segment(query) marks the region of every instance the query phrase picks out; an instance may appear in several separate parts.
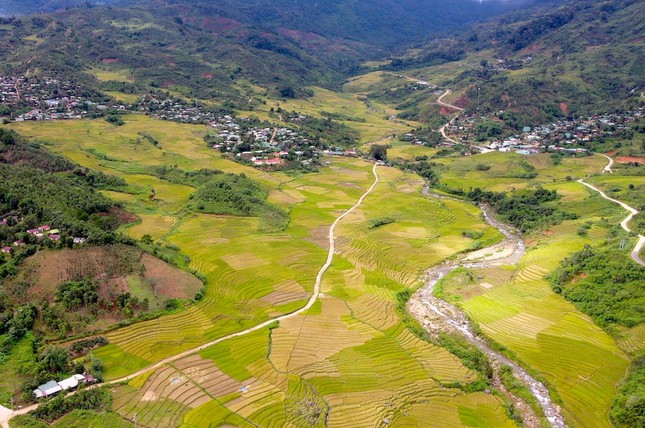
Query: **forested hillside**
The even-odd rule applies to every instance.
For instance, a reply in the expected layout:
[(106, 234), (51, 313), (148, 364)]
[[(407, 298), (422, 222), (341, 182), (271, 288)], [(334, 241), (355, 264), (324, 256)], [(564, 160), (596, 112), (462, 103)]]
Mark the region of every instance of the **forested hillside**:
[(642, 36), (645, 30), (643, 20), (634, 18), (645, 16), (645, 3), (633, 0), (583, 1), (567, 1), (558, 8), (539, 8), (517, 11), (498, 19), (495, 25), (483, 24), (467, 28), (463, 33), (448, 40), (437, 41), (401, 58), (395, 58), (385, 69), (408, 70), (477, 57), (477, 66), (460, 70), (455, 67), (455, 74), (444, 81), (446, 86), (458, 88), (464, 92), (460, 102), (471, 112), (478, 111), (485, 114), (496, 113), (503, 109), (510, 113), (515, 121), (526, 125), (544, 123), (568, 116), (590, 115), (633, 107), (638, 104), (645, 76), (645, 49)]

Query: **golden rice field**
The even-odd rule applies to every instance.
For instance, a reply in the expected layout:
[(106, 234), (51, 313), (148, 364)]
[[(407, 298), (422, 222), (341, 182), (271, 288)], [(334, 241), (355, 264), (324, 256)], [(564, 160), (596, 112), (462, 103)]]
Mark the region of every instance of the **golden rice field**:
[[(469, 157), (442, 158), (433, 161), (445, 165), (440, 171), (442, 183), (454, 188), (466, 189), (479, 187), (486, 190), (504, 192), (525, 188), (532, 185), (566, 181), (567, 177), (574, 181), (601, 170), (606, 164), (606, 160), (599, 156), (593, 156), (582, 158), (564, 158), (559, 165), (554, 165), (548, 153), (526, 156), (514, 153), (491, 152)], [(522, 166), (522, 161), (532, 166), (537, 175), (534, 179), (516, 178), (521, 174), (528, 172), (526, 168)], [(483, 171), (476, 169), (479, 164), (490, 166), (489, 170)]]
[[(501, 239), (500, 233), (485, 224), (478, 209), (466, 203), (423, 196), (420, 177), (379, 166), (380, 183), (362, 205), (343, 220), (336, 230), (336, 254), (323, 279), (320, 298), (311, 309), (276, 326), (233, 338), (140, 376), (115, 390), (114, 409), (125, 418), (136, 417), (144, 427), (179, 426), (363, 426), (512, 427), (499, 397), (478, 392), (468, 393), (455, 386), (473, 382), (477, 375), (444, 349), (419, 340), (405, 328), (395, 310), (396, 293), (416, 285), (422, 270), (478, 243), (462, 234), (466, 231), (482, 232), (479, 243), (485, 247)], [(372, 183), (371, 165), (358, 159), (333, 158), (321, 172), (291, 177), (284, 174), (268, 174), (222, 159), (202, 143), (203, 126), (181, 125), (134, 115), (125, 117), (126, 124), (118, 129), (103, 121), (65, 122), (65, 133), (56, 121), (11, 125), (25, 136), (48, 141), (48, 147), (80, 164), (125, 178), (129, 185), (128, 193), (105, 192), (141, 218), (127, 233), (137, 238), (149, 233), (154, 239), (179, 247), (190, 260), (190, 267), (207, 276), (204, 300), (171, 315), (108, 332), (110, 344), (93, 352), (105, 362), (105, 377), (113, 380), (173, 355), (302, 307), (312, 292), (315, 277), (327, 254), (329, 225), (356, 201)], [(591, 239), (602, 239), (603, 229), (593, 228), (584, 240), (574, 233), (581, 220), (558, 227), (556, 233), (536, 240), (512, 277), (490, 274), (492, 287), (463, 303), (466, 310), (492, 338), (506, 346), (547, 379), (561, 397), (568, 419), (584, 426), (607, 426), (606, 414), (614, 387), (621, 377), (628, 362), (611, 339), (571, 305), (552, 293), (543, 277), (559, 260)], [(183, 212), (192, 188), (165, 182), (151, 175), (151, 167), (177, 165), (183, 169), (215, 168), (250, 175), (270, 187), (270, 201), (290, 210), (291, 222), (284, 232), (261, 231), (258, 219), (197, 214)], [(504, 179), (508, 171), (522, 170), (517, 155), (449, 159), (441, 173), (451, 185), (505, 190), (507, 186), (527, 186), (526, 180)], [(588, 173), (603, 162), (592, 158), (550, 167), (548, 158), (525, 158), (540, 170), (536, 180), (548, 186), (561, 186), (562, 198), (580, 210), (589, 192), (565, 180), (566, 175)], [(317, 91), (315, 99), (281, 107), (322, 111), (352, 100), (336, 99)], [(137, 141), (137, 132), (148, 132), (159, 140), (161, 149)], [(616, 208), (594, 199), (592, 205), (608, 216), (616, 215)], [(375, 128), (364, 135), (381, 138), (381, 130), (392, 124), (373, 122)], [(475, 169), (477, 162), (495, 163), (486, 176)], [(400, 148), (401, 156), (416, 156), (414, 151)]]
[[(324, 280), (319, 303), (305, 314), (281, 322), (279, 326), (229, 340), (155, 371), (143, 382), (136, 381), (123, 388), (123, 406), (117, 410), (127, 417), (144, 412), (150, 426), (163, 426), (165, 414), (183, 418), (183, 426), (207, 426), (213, 420), (243, 426), (322, 426), (325, 420), (329, 426), (347, 425), (364, 426), (382, 424), (385, 419), (395, 427), (435, 420), (434, 426), (514, 426), (506, 417), (500, 399), (480, 393), (465, 394), (459, 388), (447, 388), (441, 384), (467, 383), (476, 380), (475, 374), (445, 350), (416, 339), (400, 322), (394, 308), (395, 293), (414, 283), (425, 265), (437, 261), (470, 244), (460, 233), (465, 229), (480, 228), (489, 240), (499, 239), (496, 232), (483, 225), (476, 207), (454, 202), (449, 206), (422, 197), (419, 192), (422, 183), (417, 177), (381, 167), (382, 183), (364, 205), (349, 217), (338, 232), (339, 252)], [(292, 209), (293, 222), (287, 231), (296, 239), (321, 243), (320, 237), (309, 234), (331, 222), (341, 209), (350, 206), (369, 184), (369, 165), (356, 160), (337, 159), (328, 170), (295, 179), (280, 186), (280, 192), (302, 199)], [(218, 287), (212, 295), (222, 302), (222, 293), (240, 294), (247, 286), (240, 282), (256, 268), (269, 269), (278, 263), (267, 260), (267, 250), (257, 249), (261, 242), (256, 234), (256, 244), (246, 243), (247, 252), (239, 257), (220, 256), (238, 275), (235, 290)], [(232, 235), (230, 228), (201, 226), (194, 229), (214, 231), (203, 251), (213, 255), (211, 245), (225, 244), (231, 254)], [(389, 211), (398, 218), (396, 222), (370, 232), (367, 220)], [(290, 281), (280, 281), (273, 270), (273, 283), (283, 284), (285, 293), (309, 292), (314, 274), (298, 288)], [(199, 270), (221, 275), (228, 271), (224, 265), (195, 265)], [(181, 225), (168, 239), (182, 248), (191, 241), (175, 241), (175, 236), (187, 236)], [(254, 292), (259, 292), (261, 282), (253, 281)], [(146, 328), (133, 334), (139, 339)], [(211, 258), (193, 257), (211, 263)], [(202, 385), (201, 392), (190, 385)], [(241, 225), (245, 229), (253, 229), (253, 225)], [(311, 264), (320, 266), (321, 258)], [(205, 222), (201, 217), (191, 221)]]

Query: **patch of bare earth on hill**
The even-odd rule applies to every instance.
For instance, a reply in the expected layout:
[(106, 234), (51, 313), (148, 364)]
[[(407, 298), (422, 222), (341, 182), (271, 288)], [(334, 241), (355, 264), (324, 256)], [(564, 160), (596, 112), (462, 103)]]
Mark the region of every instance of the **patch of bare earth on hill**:
[[(116, 306), (118, 300), (127, 292), (139, 302), (146, 302), (134, 306), (137, 314), (158, 310), (163, 307), (167, 299), (185, 299), (193, 297), (203, 285), (198, 278), (146, 253), (135, 247), (122, 245), (90, 246), (55, 251), (47, 250), (40, 251), (26, 259), (14, 277), (5, 281), (3, 291), (21, 303), (31, 302), (39, 306), (46, 302), (57, 307), (61, 317), (66, 319), (68, 327), (64, 333), (71, 336), (108, 327), (130, 316)], [(96, 305), (91, 307), (80, 305), (72, 310), (57, 301), (57, 292), (62, 283), (69, 281), (78, 281), (88, 278), (96, 283), (96, 291), (99, 298)]]
[(141, 258), (141, 262), (144, 267), (144, 278), (150, 282), (156, 285), (158, 294), (166, 297), (175, 298), (191, 298), (195, 295), (202, 285), (201, 281), (197, 278), (149, 254), (144, 253)]
[(627, 156), (617, 156), (616, 158), (616, 162), (619, 163), (625, 164), (630, 163), (634, 163), (645, 164), (645, 158), (641, 157)]

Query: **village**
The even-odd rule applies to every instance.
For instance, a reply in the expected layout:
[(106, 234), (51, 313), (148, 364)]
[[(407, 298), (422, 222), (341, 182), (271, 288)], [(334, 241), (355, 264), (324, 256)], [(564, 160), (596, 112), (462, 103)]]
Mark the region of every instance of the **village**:
[[(0, 248), (1, 254), (11, 255), (16, 248), (22, 247), (30, 243), (39, 243), (45, 240), (55, 243), (60, 241), (63, 237), (62, 232), (58, 229), (53, 228), (49, 225), (45, 224), (13, 234), (11, 232), (12, 225), (18, 225), (22, 220), (15, 216), (11, 216), (0, 219), (0, 228), (7, 228), (10, 233), (3, 233), (4, 236), (12, 236), (19, 239), (15, 239), (10, 244), (6, 243)], [(86, 238), (80, 237), (70, 237), (70, 244), (81, 245), (85, 243)]]
[[(4, 108), (0, 111), (0, 115), (8, 116), (17, 122), (29, 120), (45, 120), (78, 119), (102, 115), (108, 108), (105, 97), (97, 92), (85, 91), (68, 81), (62, 81), (49, 77), (44, 78), (20, 76), (0, 76), (0, 106)], [(114, 105), (110, 107), (120, 110), (126, 110), (125, 105)]]
[(258, 126), (252, 126), (246, 118), (235, 119), (228, 114), (209, 123), (209, 127), (215, 130), (217, 134), (209, 135), (205, 138), (210, 147), (218, 150), (232, 159), (239, 162), (249, 164), (255, 167), (283, 167), (289, 164), (296, 164), (305, 168), (320, 164), (320, 159), (323, 153), (308, 137), (302, 135), (296, 130), (284, 127)]
[(214, 113), (206, 110), (201, 106), (196, 103), (187, 103), (179, 99), (160, 93), (148, 93), (139, 100), (136, 106), (137, 110), (151, 117), (180, 123), (197, 124), (205, 124), (217, 120), (218, 116)]
[[(542, 125), (534, 127), (524, 126), (521, 131), (505, 138), (495, 138), (488, 141), (480, 142), (476, 141), (477, 126), (483, 119), (477, 115), (459, 116), (450, 121), (445, 128), (445, 132), (454, 139), (461, 142), (472, 150), (484, 153), (492, 151), (507, 152), (514, 152), (525, 155), (547, 152), (559, 152), (577, 154), (585, 154), (592, 150), (586, 146), (591, 142), (598, 139), (609, 138), (613, 136), (628, 137), (627, 133), (631, 132), (626, 124), (633, 123), (643, 118), (643, 109), (617, 114), (609, 114), (597, 115), (569, 120), (563, 119), (547, 125)], [(419, 144), (417, 139), (412, 138), (413, 143)]]

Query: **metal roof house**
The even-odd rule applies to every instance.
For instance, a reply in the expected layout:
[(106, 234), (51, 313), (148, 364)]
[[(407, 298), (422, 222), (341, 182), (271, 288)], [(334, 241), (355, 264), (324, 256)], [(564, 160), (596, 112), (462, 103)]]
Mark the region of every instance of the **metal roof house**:
[(74, 375), (59, 382), (53, 381), (53, 380), (41, 385), (32, 392), (37, 399), (48, 397), (62, 391), (67, 391), (78, 387), (79, 383), (93, 383), (96, 381), (92, 376), (80, 374), (74, 374)]
[(41, 398), (50, 396), (55, 394), (63, 390), (59, 384), (55, 381), (50, 381), (42, 385), (41, 385), (36, 389), (33, 392), (36, 398)]

